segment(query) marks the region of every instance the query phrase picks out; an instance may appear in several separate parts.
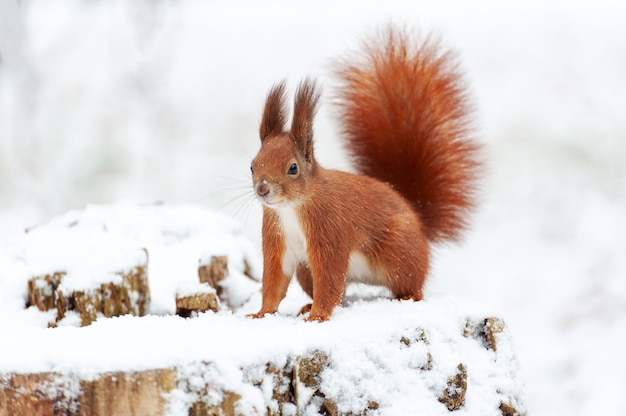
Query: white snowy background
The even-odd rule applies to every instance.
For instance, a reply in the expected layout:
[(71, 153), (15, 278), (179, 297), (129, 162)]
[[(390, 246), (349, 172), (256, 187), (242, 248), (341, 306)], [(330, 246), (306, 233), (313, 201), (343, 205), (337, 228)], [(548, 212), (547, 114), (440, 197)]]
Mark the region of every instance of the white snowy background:
[[(484, 141), (489, 164), (481, 209), (463, 245), (439, 249), (427, 294), (451, 294), (463, 300), (485, 302), (500, 310), (511, 330), (525, 383), (529, 412), (535, 415), (623, 415), (622, 397), (626, 389), (626, 356), (623, 345), (626, 331), (626, 6), (617, 1), (435, 2), (189, 1), (88, 1), (0, 0), (0, 241), (9, 241), (26, 227), (88, 204), (133, 200), (193, 204), (220, 211), (241, 221), (249, 238), (259, 247), (260, 211), (249, 190), (249, 163), (258, 146), (257, 129), (264, 95), (273, 82), (286, 77), (293, 87), (304, 75), (316, 75), (331, 92), (330, 61), (357, 44), (362, 35), (391, 21), (441, 34), (445, 44), (457, 49), (475, 103), (477, 135)], [(318, 159), (327, 166), (346, 169), (330, 105), (323, 107), (316, 124)]]

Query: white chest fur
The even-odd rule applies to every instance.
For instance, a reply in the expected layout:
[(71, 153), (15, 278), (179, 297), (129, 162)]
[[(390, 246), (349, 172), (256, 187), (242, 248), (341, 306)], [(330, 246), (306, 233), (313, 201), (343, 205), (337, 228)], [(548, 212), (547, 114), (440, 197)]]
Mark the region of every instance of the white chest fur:
[(276, 210), (280, 219), (282, 231), (284, 234), (284, 239), (286, 247), (286, 251), (283, 260), (282, 268), (284, 273), (291, 276), (295, 273), (296, 266), (301, 262), (307, 261), (307, 241), (300, 222), (297, 211), (295, 207), (283, 207)]

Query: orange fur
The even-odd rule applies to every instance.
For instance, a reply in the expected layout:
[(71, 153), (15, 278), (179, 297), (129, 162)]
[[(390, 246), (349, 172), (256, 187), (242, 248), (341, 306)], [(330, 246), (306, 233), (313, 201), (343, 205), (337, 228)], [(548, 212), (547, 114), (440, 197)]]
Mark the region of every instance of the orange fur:
[(468, 211), (472, 208), (479, 165), (478, 146), (467, 138), (468, 112), (460, 76), (450, 55), (441, 53), (437, 45), (429, 40), (419, 46), (412, 43), (407, 33), (390, 28), (380, 38), (366, 41), (362, 52), (338, 64), (337, 73), (341, 81), (338, 102), (347, 148), (360, 175), (326, 169), (319, 165), (313, 156), (313, 122), (319, 98), (315, 81), (303, 80), (296, 93), (291, 131), (286, 131), (285, 82), (274, 86), (268, 95), (260, 130), (262, 146), (252, 163), (254, 189), (263, 206), (263, 302), (260, 311), (252, 316), (259, 317), (276, 311), (294, 273), (303, 288), (313, 299), (308, 320), (326, 321), (342, 299), (347, 281), (356, 280), (387, 286), (397, 298), (421, 300), (423, 285), (429, 270), (429, 243), (458, 238), (467, 223)]

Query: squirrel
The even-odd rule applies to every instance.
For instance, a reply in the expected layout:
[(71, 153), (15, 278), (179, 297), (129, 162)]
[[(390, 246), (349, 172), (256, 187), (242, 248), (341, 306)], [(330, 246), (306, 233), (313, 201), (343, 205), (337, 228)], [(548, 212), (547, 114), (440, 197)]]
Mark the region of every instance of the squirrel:
[(336, 62), (335, 73), (339, 80), (336, 102), (345, 148), (357, 173), (326, 169), (319, 164), (314, 155), (313, 123), (321, 94), (317, 82), (306, 77), (296, 90), (290, 130), (286, 130), (287, 116), (286, 81), (275, 84), (267, 95), (260, 125), (261, 148), (251, 164), (254, 191), (263, 208), (262, 237), (263, 260), (262, 305), (259, 312), (248, 316), (257, 318), (276, 312), (294, 274), (305, 292), (312, 298), (312, 304), (303, 307), (301, 313), (309, 313), (306, 321), (326, 321), (342, 300), (347, 282), (357, 281), (386, 286), (397, 299), (423, 300), (423, 284), (429, 272), (430, 244), (457, 240), (468, 225), (468, 217), (474, 208), (481, 169), (480, 146), (471, 135), (471, 113), (462, 77), (454, 55), (440, 46), (440, 42), (428, 36), (418, 43), (407, 30), (390, 26), (363, 42), (361, 50)]

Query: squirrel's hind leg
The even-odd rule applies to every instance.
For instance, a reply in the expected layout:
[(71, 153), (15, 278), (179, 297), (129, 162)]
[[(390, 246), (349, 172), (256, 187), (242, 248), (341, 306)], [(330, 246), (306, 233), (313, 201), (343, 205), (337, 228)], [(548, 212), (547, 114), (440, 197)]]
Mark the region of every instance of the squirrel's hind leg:
[[(311, 271), (306, 263), (300, 263), (297, 268), (296, 273), (296, 277), (300, 285), (305, 293), (313, 300), (313, 281)], [(307, 303), (309, 304), (304, 305), (298, 313), (298, 317), (299, 316), (309, 313), (312, 307), (312, 303)]]
[(378, 250), (379, 260), (385, 275), (383, 281), (396, 299), (411, 299), (417, 301), (423, 300), (422, 289), (429, 270), (429, 263), (430, 251), (428, 243), (416, 224), (407, 228), (400, 220), (390, 226), (390, 231)]
[(313, 300), (313, 280), (310, 268), (306, 263), (299, 263), (296, 270), (296, 276), (299, 283), (305, 293)]

